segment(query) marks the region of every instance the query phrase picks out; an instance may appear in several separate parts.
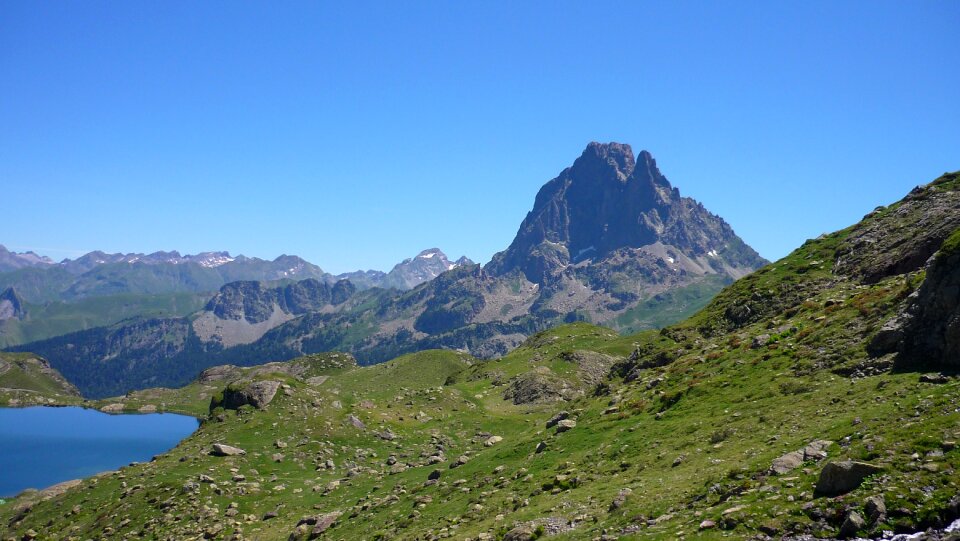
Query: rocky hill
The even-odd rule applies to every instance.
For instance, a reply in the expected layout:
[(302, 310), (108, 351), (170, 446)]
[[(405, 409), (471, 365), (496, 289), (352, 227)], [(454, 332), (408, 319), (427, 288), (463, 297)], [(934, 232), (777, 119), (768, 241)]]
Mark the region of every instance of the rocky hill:
[[(873, 213), (855, 226), (807, 242), (788, 256), (733, 283), (689, 319), (661, 329), (624, 336), (580, 321), (535, 333), (506, 356), (484, 361), (456, 351), (422, 351), (367, 368), (344, 365), (310, 378), (275, 366), (252, 373), (232, 368), (210, 371), (181, 395), (172, 389), (135, 393), (120, 408), (137, 409), (158, 403), (195, 412), (207, 419), (193, 436), (153, 461), (91, 479), (59, 495), (27, 494), (0, 508), (0, 530), (5, 537), (31, 539), (52, 531), (78, 538), (341, 539), (706, 539), (853, 539), (941, 540), (955, 538), (960, 510), (957, 481), (960, 468), (960, 387), (953, 350), (960, 309), (956, 297), (960, 174), (950, 174), (920, 188), (907, 199)], [(883, 229), (900, 239), (864, 241)], [(477, 267), (440, 275), (475, 274)]]
[(679, 320), (702, 307), (722, 287), (766, 262), (736, 236), (728, 224), (670, 185), (646, 151), (637, 165), (629, 145), (591, 143), (576, 162), (543, 187), (511, 246), (485, 266), (451, 262), (438, 250), (428, 250), (394, 268), (381, 282), (428, 280), (408, 291), (373, 289), (349, 293), (349, 301), (336, 303), (326, 297), (300, 311), (272, 307), (284, 292), (250, 284), (220, 292), (231, 297), (233, 306), (258, 306), (252, 318), (237, 318), (212, 309), (180, 319), (129, 322), (110, 329), (94, 329), (17, 347), (43, 354), (87, 394), (97, 397), (155, 385), (182, 385), (205, 367), (226, 363), (256, 363), (333, 350), (353, 353), (363, 364), (381, 362), (405, 353), (434, 348), (459, 349), (484, 358), (505, 354), (535, 332), (563, 322), (586, 321), (603, 324), (623, 332), (666, 325)]

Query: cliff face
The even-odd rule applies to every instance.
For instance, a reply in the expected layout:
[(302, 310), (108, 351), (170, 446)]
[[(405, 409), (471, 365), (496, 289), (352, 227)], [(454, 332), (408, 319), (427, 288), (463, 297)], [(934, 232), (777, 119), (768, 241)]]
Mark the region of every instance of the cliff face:
[(8, 288), (0, 294), (0, 322), (12, 319), (22, 320), (27, 315), (23, 304), (23, 300), (14, 288)]

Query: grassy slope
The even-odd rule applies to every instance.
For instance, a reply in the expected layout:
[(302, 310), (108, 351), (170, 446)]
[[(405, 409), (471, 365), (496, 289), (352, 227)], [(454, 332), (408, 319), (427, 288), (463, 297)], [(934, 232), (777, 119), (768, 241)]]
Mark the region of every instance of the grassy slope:
[[(497, 538), (520, 523), (533, 522), (557, 539), (593, 539), (605, 534), (623, 538), (666, 539), (748, 538), (758, 533), (835, 535), (847, 509), (861, 509), (867, 496), (883, 495), (889, 516), (867, 530), (913, 531), (948, 519), (948, 501), (960, 491), (960, 450), (953, 444), (960, 436), (960, 379), (940, 384), (923, 383), (918, 372), (890, 369), (890, 359), (868, 359), (863, 345), (922, 279), (922, 272), (891, 276), (869, 286), (833, 273), (834, 256), (850, 229), (809, 242), (784, 259), (730, 286), (705, 308), (679, 326), (627, 336), (579, 322), (534, 335), (525, 345), (499, 360), (480, 362), (453, 351), (415, 353), (381, 365), (339, 372), (318, 386), (280, 375), (290, 387), (263, 411), (226, 412), (154, 462), (124, 468), (41, 503), (16, 521), (13, 515), (26, 499), (0, 507), (0, 530), (18, 538), (30, 527), (53, 538), (138, 536), (183, 539), (207, 534), (212, 538), (285, 539), (302, 517), (333, 511), (345, 513), (325, 535), (329, 539)], [(823, 463), (810, 462), (786, 475), (769, 474), (770, 461), (815, 439), (833, 440), (827, 460), (866, 459), (885, 469), (858, 489), (838, 498), (814, 497), (813, 486)], [(512, 377), (532, 372), (551, 374), (585, 393), (571, 402), (516, 405), (502, 397)], [(612, 378), (594, 387), (573, 360), (578, 352), (593, 352), (620, 359)], [(561, 408), (572, 412), (577, 428), (558, 434), (543, 423)], [(215, 458), (206, 453), (214, 441), (238, 445), (248, 452), (243, 457)], [(610, 508), (618, 492), (627, 487), (633, 491), (620, 508)], [(729, 316), (743, 306), (751, 307), (738, 325)], [(430, 466), (428, 456), (441, 448), (445, 460)], [(442, 472), (436, 485), (423, 484), (435, 468)], [(504, 440), (488, 448), (483, 443), (491, 433)], [(461, 454), (470, 460), (457, 468), (448, 467)], [(716, 521), (716, 528), (699, 530), (703, 520)], [(356, 416), (366, 427), (357, 429), (347, 416)], [(195, 483), (203, 473), (215, 483)], [(387, 428), (395, 438), (381, 438)]]
[(0, 352), (0, 406), (22, 406), (47, 403), (67, 404), (80, 403), (81, 399), (71, 387), (54, 372), (44, 366), (34, 355), (27, 353), (12, 353)]

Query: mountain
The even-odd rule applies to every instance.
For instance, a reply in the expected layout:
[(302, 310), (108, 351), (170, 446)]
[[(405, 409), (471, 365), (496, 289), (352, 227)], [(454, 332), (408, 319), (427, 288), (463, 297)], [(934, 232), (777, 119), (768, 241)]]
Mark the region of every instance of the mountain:
[(47, 257), (39, 255), (31, 251), (20, 253), (10, 251), (4, 246), (0, 244), (0, 272), (6, 272), (29, 267), (40, 267), (54, 265), (54, 261)]
[(737, 278), (767, 263), (757, 253), (743, 243), (722, 219), (706, 211), (701, 204), (680, 194), (661, 173), (649, 152), (642, 151), (637, 162), (629, 145), (591, 143), (573, 165), (541, 188), (536, 197), (533, 209), (526, 217), (509, 249), (495, 255), (485, 270), (494, 275), (504, 275), (518, 268), (530, 282), (542, 284), (561, 279), (562, 272), (573, 265), (647, 256), (658, 258), (672, 271), (690, 273), (724, 273)]
[(591, 143), (573, 165), (543, 187), (511, 246), (483, 267), (462, 260), (453, 264), (438, 249), (428, 250), (396, 266), (382, 280), (405, 284), (427, 279), (409, 291), (375, 288), (361, 292), (355, 286), (340, 304), (323, 297), (323, 303), (298, 313), (260, 302), (264, 295), (280, 299), (284, 293), (250, 285), (236, 290), (236, 303), (243, 304), (248, 294), (261, 309), (254, 321), (230, 318), (209, 309), (185, 319), (126, 322), (110, 328), (89, 330), (16, 347), (43, 355), (87, 394), (95, 397), (155, 385), (183, 385), (202, 368), (225, 363), (253, 363), (292, 358), (304, 354), (335, 350), (353, 353), (362, 364), (381, 362), (402, 354), (430, 348), (460, 349), (482, 358), (506, 354), (531, 334), (559, 323), (584, 320), (604, 324), (623, 332), (672, 324), (702, 307), (725, 285), (766, 263), (734, 234), (730, 226), (691, 199), (680, 196), (659, 171), (649, 153), (643, 152), (638, 166), (628, 145)]
[(448, 259), (445, 253), (435, 247), (423, 251), (413, 258), (408, 258), (397, 264), (387, 273), (373, 270), (359, 271), (337, 275), (337, 279), (348, 279), (360, 289), (366, 289), (371, 287), (392, 288), (403, 291), (411, 289), (438, 276), (442, 273), (466, 265), (474, 265), (473, 261), (464, 256), (452, 262)]
[[(956, 540), (960, 516), (957, 474), (960, 469), (960, 383), (955, 346), (960, 315), (960, 173), (951, 173), (921, 187), (901, 201), (875, 211), (851, 227), (809, 240), (784, 258), (732, 283), (687, 320), (627, 336), (580, 321), (535, 333), (506, 355), (486, 361), (458, 351), (420, 351), (373, 366), (357, 367), (346, 354), (328, 354), (245, 370), (227, 366), (209, 370), (184, 389), (150, 389), (90, 404), (110, 411), (157, 409), (192, 412), (205, 419), (197, 431), (171, 451), (57, 492), (28, 492), (0, 507), (0, 529), (10, 539), (41, 538), (37, 532), (68, 532), (75, 538), (242, 539), (571, 539), (780, 539), (786, 541), (841, 539)], [(481, 268), (454, 269), (404, 295), (426, 294), (438, 280), (446, 291)], [(223, 444), (241, 448), (243, 453), (221, 457)]]

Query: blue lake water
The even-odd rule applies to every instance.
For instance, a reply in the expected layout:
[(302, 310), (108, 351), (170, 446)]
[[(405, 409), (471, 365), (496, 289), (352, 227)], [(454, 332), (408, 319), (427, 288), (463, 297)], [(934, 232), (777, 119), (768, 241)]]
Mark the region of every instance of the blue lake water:
[(0, 497), (12, 496), (27, 488), (44, 488), (63, 481), (91, 476), (97, 473), (118, 468), (133, 462), (144, 462), (172, 448), (198, 428), (198, 420), (188, 416), (172, 414), (142, 414), (114, 415), (77, 407), (32, 407), (28, 408), (0, 408)]

